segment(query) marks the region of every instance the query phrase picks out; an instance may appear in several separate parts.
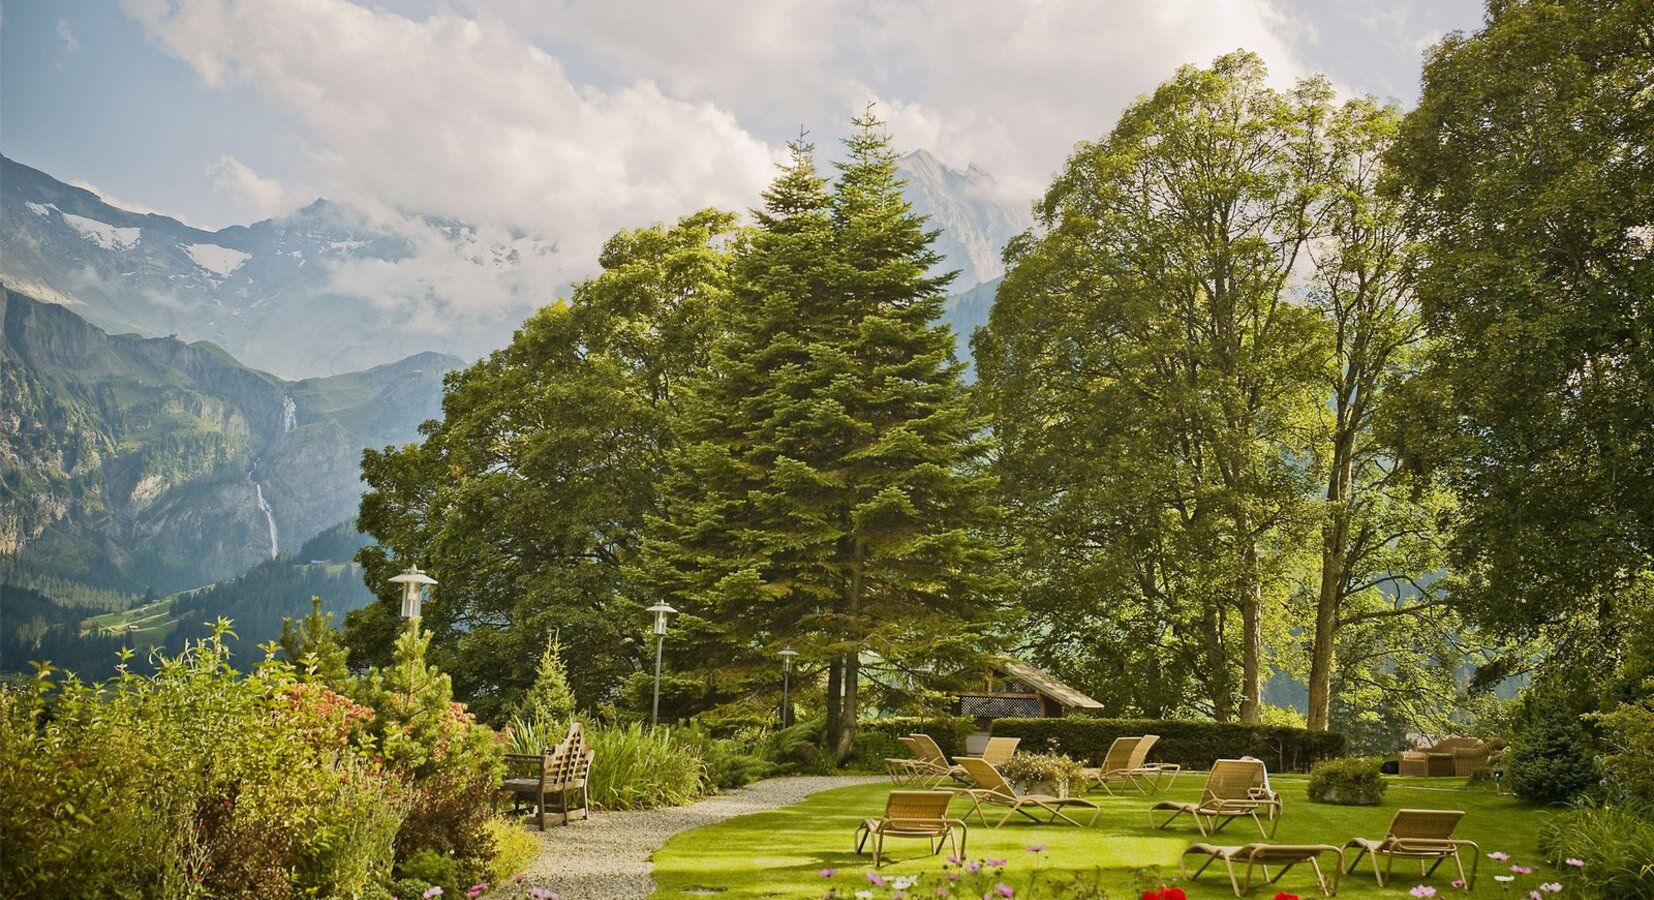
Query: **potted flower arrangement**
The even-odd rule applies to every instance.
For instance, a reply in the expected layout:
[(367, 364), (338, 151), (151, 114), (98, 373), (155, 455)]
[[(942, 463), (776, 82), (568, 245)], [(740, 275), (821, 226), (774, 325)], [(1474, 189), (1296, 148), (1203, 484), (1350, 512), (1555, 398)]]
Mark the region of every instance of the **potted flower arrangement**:
[(1076, 784), (1082, 773), (1082, 765), (1068, 756), (1055, 753), (1038, 753), (1018, 752), (1001, 767), (1001, 773), (1021, 793), (1042, 793), (1066, 798), (1072, 786)]

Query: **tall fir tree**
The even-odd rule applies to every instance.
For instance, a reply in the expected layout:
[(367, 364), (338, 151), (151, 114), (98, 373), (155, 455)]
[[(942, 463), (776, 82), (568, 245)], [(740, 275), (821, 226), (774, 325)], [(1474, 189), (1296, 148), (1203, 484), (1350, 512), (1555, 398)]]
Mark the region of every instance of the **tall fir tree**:
[(931, 277), (933, 236), (903, 198), (888, 135), (870, 110), (858, 119), (832, 191), (815, 170), (812, 146), (798, 141), (757, 216), (757, 232), (736, 263), (729, 320), (713, 356), (713, 374), (695, 385), (661, 516), (654, 518), (643, 552), (642, 578), (686, 613), (690, 651), (679, 658), (736, 680), (773, 663), (771, 654), (785, 644), (802, 645), (827, 671), (827, 742), (840, 761), (852, 753), (864, 663), (899, 671), (966, 660), (980, 647), (983, 620), (997, 602), (999, 551), (983, 534), (997, 519), (992, 480), (980, 465), (986, 450), (981, 423), (970, 416), (951, 334), (937, 323), (949, 277)]

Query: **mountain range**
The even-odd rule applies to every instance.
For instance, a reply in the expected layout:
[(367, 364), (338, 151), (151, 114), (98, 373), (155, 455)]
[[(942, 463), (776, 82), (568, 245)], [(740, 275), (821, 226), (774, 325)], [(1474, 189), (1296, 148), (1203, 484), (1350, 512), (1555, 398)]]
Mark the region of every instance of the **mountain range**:
[(64, 305), (39, 301), (0, 286), (0, 556), (12, 556), (27, 573), (128, 590), (150, 586), (165, 592), (228, 578), (353, 516), (361, 490), (359, 462), (362, 449), (413, 440), (419, 423), (440, 413), (441, 376), (462, 361), (430, 352), (352, 374), (288, 381), (243, 365), (213, 343), (104, 332)]

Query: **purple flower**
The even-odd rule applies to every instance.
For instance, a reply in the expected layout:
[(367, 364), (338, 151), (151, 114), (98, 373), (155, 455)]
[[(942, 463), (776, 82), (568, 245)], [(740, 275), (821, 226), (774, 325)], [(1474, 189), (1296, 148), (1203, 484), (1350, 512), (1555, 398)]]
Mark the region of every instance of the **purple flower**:
[(1531, 867), (1513, 864), (1510, 869), (1513, 873), (1526, 875), (1527, 874), (1531, 874), (1532, 870)]
[(996, 869), (1005, 867), (1007, 860), (1003, 859), (999, 859), (989, 858), (984, 861), (985, 866)]
[(963, 864), (963, 860), (957, 855), (949, 855), (946, 859), (946, 861), (949, 865), (958, 866)]
[(999, 897), (1006, 898), (1011, 898), (1015, 895), (1013, 888), (1002, 882), (995, 884), (995, 891)]
[(976, 861), (971, 861), (964, 866), (967, 872), (974, 874), (980, 871), (982, 864)]
[(867, 878), (873, 885), (883, 887), (886, 883), (886, 879), (874, 872), (869, 872), (865, 874)]
[(1505, 861), (1510, 858), (1508, 854), (1500, 851), (1495, 851), (1487, 854), (1488, 858), (1497, 861)]
[(1582, 859), (1570, 857), (1565, 860), (1565, 864), (1572, 867), (1579, 868), (1585, 867), (1585, 863)]
[(1461, 879), (1455, 879), (1451, 884), (1451, 886), (1457, 889), (1461, 889), (1465, 887), (1465, 881)]
[(835, 877), (838, 873), (838, 869), (829, 868), (825, 868), (819, 871), (819, 876), (823, 878), (830, 878)]
[(1048, 848), (1048, 844), (1042, 844), (1033, 845), (1027, 848), (1028, 852), (1037, 854), (1043, 852)]
[(1423, 898), (1434, 897), (1437, 892), (1435, 888), (1427, 885), (1418, 885), (1411, 889), (1410, 893), (1412, 897)]

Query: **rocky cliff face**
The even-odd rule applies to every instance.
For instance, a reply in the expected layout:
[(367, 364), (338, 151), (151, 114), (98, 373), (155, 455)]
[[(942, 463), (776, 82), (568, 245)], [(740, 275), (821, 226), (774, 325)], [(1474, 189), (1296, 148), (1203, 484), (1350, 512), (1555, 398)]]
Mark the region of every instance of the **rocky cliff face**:
[(103, 333), (63, 306), (36, 301), (6, 288), (0, 292), (0, 554), (13, 556), (32, 571), (100, 585), (171, 590), (229, 578), (281, 550), (292, 551), (326, 527), (353, 516), (362, 489), (357, 471), (362, 448), (412, 440), (420, 421), (440, 414), (441, 376), (461, 361), (429, 353), (362, 372), (292, 383), (244, 366), (213, 344)]

